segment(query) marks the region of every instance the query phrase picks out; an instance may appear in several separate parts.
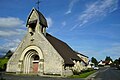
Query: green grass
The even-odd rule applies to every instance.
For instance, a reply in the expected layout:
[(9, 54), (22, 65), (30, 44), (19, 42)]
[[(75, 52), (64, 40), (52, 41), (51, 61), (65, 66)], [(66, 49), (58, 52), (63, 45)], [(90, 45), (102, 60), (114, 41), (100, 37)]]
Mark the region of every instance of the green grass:
[(6, 67), (8, 60), (7, 58), (0, 58), (0, 70), (4, 70)]
[(82, 73), (78, 75), (73, 75), (68, 78), (85, 78), (94, 73), (95, 72), (96, 72), (94, 69), (93, 71)]

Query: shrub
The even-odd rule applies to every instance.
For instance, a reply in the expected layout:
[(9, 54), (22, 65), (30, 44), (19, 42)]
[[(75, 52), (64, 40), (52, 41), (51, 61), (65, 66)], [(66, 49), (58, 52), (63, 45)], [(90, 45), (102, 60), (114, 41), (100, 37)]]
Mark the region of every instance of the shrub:
[(74, 75), (78, 75), (82, 72), (79, 72), (75, 70), (73, 72)]

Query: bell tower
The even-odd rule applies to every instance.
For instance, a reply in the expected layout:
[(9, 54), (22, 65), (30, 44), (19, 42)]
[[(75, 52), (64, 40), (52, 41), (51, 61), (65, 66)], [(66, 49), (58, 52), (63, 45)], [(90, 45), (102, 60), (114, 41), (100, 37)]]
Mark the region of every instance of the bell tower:
[(26, 26), (28, 27), (28, 30), (31, 36), (35, 34), (36, 32), (43, 33), (41, 34), (46, 35), (47, 21), (43, 15), (42, 16), (42, 12), (41, 14), (37, 9), (33, 8), (28, 17)]

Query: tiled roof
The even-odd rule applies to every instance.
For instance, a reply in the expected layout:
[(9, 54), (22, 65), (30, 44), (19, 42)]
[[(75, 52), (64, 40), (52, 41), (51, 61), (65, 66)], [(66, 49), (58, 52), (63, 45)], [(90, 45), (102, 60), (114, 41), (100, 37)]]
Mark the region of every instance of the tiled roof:
[(67, 65), (74, 65), (73, 61), (71, 60), (75, 60), (80, 61), (82, 60), (77, 56), (77, 54), (74, 50), (70, 49), (72, 48), (70, 47), (64, 42), (58, 39), (47, 33), (46, 36), (47, 39), (56, 50), (61, 56), (64, 60), (66, 66)]

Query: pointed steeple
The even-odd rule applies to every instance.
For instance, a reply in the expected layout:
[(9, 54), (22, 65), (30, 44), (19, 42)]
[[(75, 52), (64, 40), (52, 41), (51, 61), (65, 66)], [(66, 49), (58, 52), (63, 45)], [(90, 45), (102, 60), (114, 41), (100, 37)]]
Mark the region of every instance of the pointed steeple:
[[(46, 34), (47, 21), (41, 12), (40, 13), (37, 9), (33, 8), (30, 13), (27, 20), (27, 24), (26, 25), (29, 29), (30, 34), (33, 35), (36, 30), (36, 26), (40, 28), (39, 29), (41, 33)], [(38, 29), (37, 28), (37, 30), (38, 30)]]

